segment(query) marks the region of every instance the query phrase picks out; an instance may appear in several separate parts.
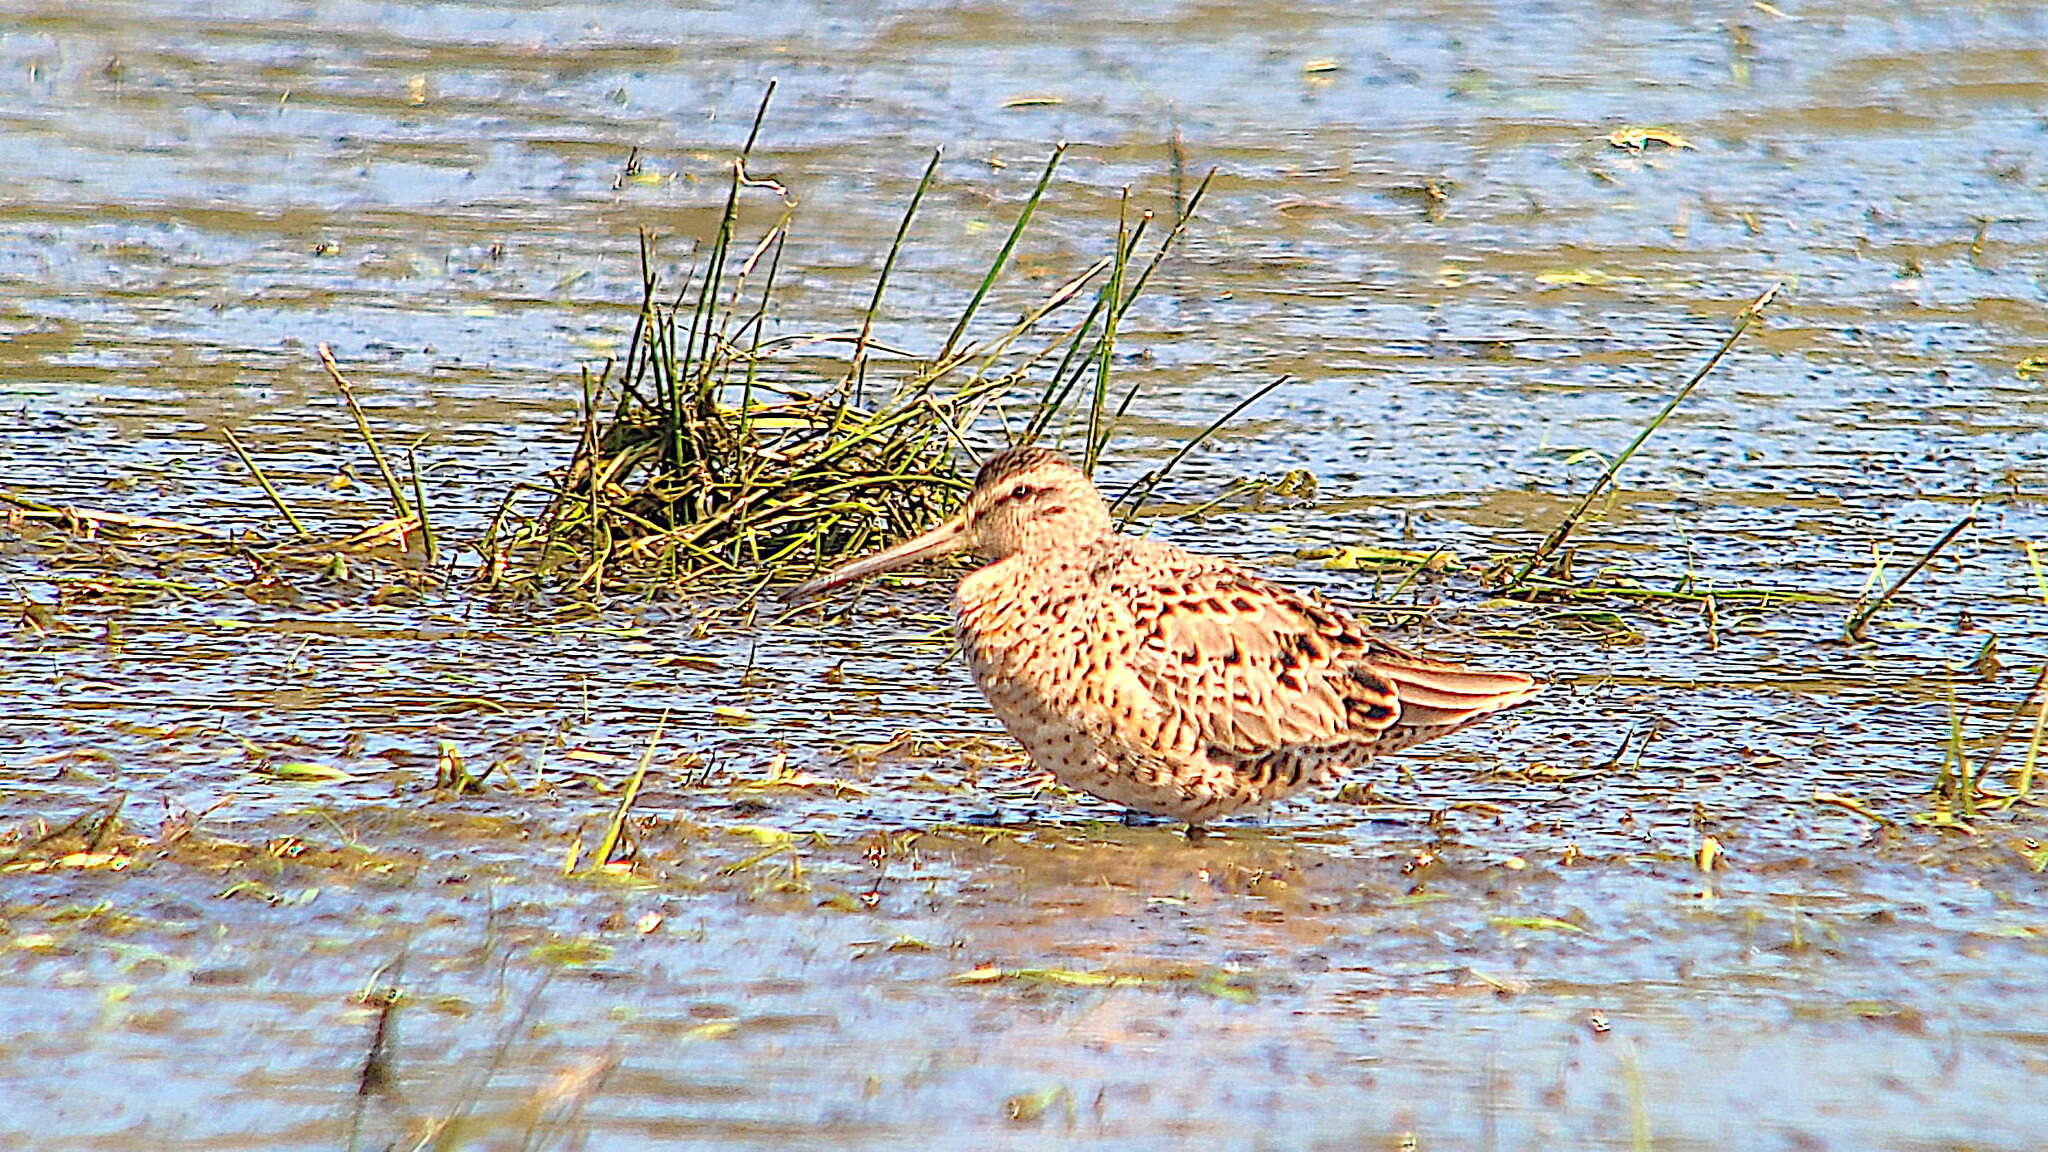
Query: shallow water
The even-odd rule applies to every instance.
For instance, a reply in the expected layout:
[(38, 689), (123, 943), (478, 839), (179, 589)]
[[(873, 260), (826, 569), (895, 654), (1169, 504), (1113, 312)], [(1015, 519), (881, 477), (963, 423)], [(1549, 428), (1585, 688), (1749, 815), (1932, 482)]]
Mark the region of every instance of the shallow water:
[[(521, 1146), (962, 1146), (2031, 1148), (2046, 1121), (2048, 905), (2033, 807), (1927, 827), (1953, 714), (1966, 756), (2009, 791), (2032, 715), (1992, 751), (2048, 654), (2048, 613), (2022, 547), (2048, 545), (2048, 399), (2021, 363), (2048, 354), (2048, 174), (2041, 167), (2048, 19), (2034, 6), (1622, 5), (1154, 5), (1139, 8), (730, 6), (36, 5), (0, 7), (0, 490), (27, 498), (271, 533), (275, 515), (217, 435), (234, 426), (306, 518), (357, 526), (383, 519), (381, 488), (311, 350), (332, 343), (391, 447), (415, 443), (443, 533), (473, 539), (513, 479), (539, 480), (576, 435), (577, 371), (619, 347), (636, 301), (635, 231), (657, 229), (675, 276), (718, 219), (725, 163), (771, 77), (780, 82), (753, 163), (800, 200), (770, 335), (851, 330), (931, 147), (947, 151), (877, 322), (884, 345), (936, 347), (1058, 140), (1072, 146), (991, 317), (1014, 316), (1108, 247), (1122, 189), (1164, 215), (1177, 192), (1166, 141), (1178, 131), (1191, 182), (1219, 167), (1187, 245), (1124, 323), (1120, 372), (1147, 385), (1108, 473), (1120, 484), (1260, 382), (1298, 376), (1189, 459), (1161, 497), (1193, 509), (1239, 479), (1312, 471), (1319, 499), (1151, 520), (1150, 531), (1321, 590), (1436, 650), (1533, 668), (1557, 687), (1515, 716), (1393, 760), (1340, 796), (1310, 796), (1196, 841), (1033, 786), (942, 640), (943, 583), (911, 581), (787, 621), (663, 597), (509, 604), (407, 578), (403, 563), (262, 579), (217, 549), (17, 518), (0, 527), (4, 595), (0, 1143), (55, 1148)], [(1737, 309), (1775, 282), (1781, 297), (1624, 473), (1623, 492), (1576, 539), (1578, 576), (1721, 597), (1489, 601), (1475, 574), (1540, 537), (1725, 335)], [(624, 779), (652, 744), (634, 875), (565, 879), (571, 847), (594, 850)], [(1890, 581), (1979, 500), (1977, 518), (1852, 645), (1835, 642), (1877, 555)], [(1410, 585), (1296, 555), (1359, 543), (1450, 553), (1452, 568)], [(1691, 147), (1615, 147), (1627, 126), (1666, 128)], [(380, 1086), (359, 1095), (388, 986)], [(1703, 836), (1727, 850), (1723, 870), (1695, 866)], [(459, 764), (486, 792), (435, 789)]]

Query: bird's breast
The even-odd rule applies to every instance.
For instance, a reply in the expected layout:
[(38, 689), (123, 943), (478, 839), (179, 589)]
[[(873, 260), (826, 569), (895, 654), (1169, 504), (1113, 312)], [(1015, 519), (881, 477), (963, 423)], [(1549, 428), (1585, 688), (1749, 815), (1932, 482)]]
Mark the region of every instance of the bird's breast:
[(1080, 590), (1064, 579), (1064, 566), (1029, 565), (1022, 556), (1009, 557), (971, 573), (959, 585), (955, 599), (956, 630), (971, 669), (986, 692), (997, 686), (1033, 685), (1052, 689), (1062, 677), (1063, 655), (1073, 649), (1085, 630), (1078, 598)]

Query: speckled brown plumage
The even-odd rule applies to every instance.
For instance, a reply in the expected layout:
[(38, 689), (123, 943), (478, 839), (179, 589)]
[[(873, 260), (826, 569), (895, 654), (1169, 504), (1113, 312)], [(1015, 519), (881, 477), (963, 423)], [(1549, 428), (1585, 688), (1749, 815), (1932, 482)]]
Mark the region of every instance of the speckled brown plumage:
[(1484, 670), (1423, 658), (1382, 641), (1340, 610), (1214, 559), (1115, 532), (1102, 499), (1085, 477), (1049, 449), (1025, 448), (1002, 452), (986, 462), (960, 515), (934, 531), (793, 590), (792, 599), (934, 555), (968, 549), (990, 562), (962, 579), (954, 601), (956, 628), (970, 669), (997, 716), (1039, 765), (1070, 787), (1135, 809), (1198, 823), (1264, 804), (1530, 699), (1539, 685), (1523, 673)]

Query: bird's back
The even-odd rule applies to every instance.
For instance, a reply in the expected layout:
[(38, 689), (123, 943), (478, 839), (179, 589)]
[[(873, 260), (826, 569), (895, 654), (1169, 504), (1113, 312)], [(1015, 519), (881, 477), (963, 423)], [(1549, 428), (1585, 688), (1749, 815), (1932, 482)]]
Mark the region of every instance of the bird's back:
[(1224, 563), (1156, 542), (1111, 534), (1070, 547), (1014, 555), (966, 576), (955, 599), (959, 633), (971, 668), (999, 718), (1040, 764), (1070, 786), (1146, 811), (1199, 821), (1267, 802), (1388, 752), (1446, 733), (1530, 698), (1538, 688), (1530, 677), (1423, 658), (1386, 643), (1340, 610)]

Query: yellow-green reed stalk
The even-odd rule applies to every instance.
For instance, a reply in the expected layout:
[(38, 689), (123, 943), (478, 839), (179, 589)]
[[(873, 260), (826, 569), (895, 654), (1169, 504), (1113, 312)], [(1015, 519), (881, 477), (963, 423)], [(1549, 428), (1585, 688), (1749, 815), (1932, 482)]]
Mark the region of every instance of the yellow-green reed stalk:
[[(2018, 797), (2024, 799), (2030, 795), (2035, 772), (2040, 760), (2044, 743), (2048, 738), (2048, 665), (2044, 665), (2032, 692), (2040, 697), (2033, 728), (2023, 763), (2015, 782), (2015, 791)], [(2032, 542), (2023, 542), (2023, 548), (2036, 583), (2044, 607), (2048, 607), (2048, 575), (2044, 575), (2042, 563)]]
[(325, 369), (338, 388), (357, 425), (359, 432), (371, 451), (387, 489), (396, 516), (403, 521), (411, 515), (394, 472), (380, 448), (350, 383), (341, 373), (328, 344), (323, 341), (317, 345), (317, 351)]
[(583, 421), (582, 452), (584, 457), (588, 500), (589, 534), (589, 567), (586, 573), (598, 594), (602, 595), (602, 568), (610, 547), (602, 509), (602, 494), (605, 481), (600, 456), (601, 451), (596, 420), (597, 393), (602, 381), (593, 381), (587, 367), (581, 371)]
[[(727, 198), (686, 337), (682, 363), (674, 391), (678, 416), (671, 428), (674, 466), (679, 469), (686, 463), (681, 448), (681, 387), (687, 383), (693, 390), (692, 403), (703, 402), (705, 389), (710, 388), (719, 328), (712, 323), (736, 220), (740, 190), (749, 184), (745, 168), (778, 83), (771, 81), (765, 90), (748, 135), (738, 155), (731, 161), (731, 176)], [(693, 378), (692, 364), (698, 367)]]
[[(1076, 331), (1073, 340), (1056, 368), (1041, 401), (1042, 417), (1038, 422), (1040, 431), (1049, 426), (1051, 417), (1064, 407), (1088, 369), (1097, 363), (1102, 344), (1099, 334), (1084, 356), (1080, 352), (1098, 318), (1117, 315), (1117, 301), (1106, 284), (1098, 293), (1090, 312)], [(1119, 266), (1127, 266), (1131, 253), (1149, 225), (1151, 216), (1143, 215), (1137, 227), (1131, 231), (1128, 244), (1113, 250), (1109, 268), (1113, 274)], [(1090, 407), (1091, 425), (1100, 422), (1099, 408)]]
[[(1097, 460), (1109, 434), (1109, 421), (1104, 418), (1108, 397), (1108, 388), (1118, 323), (1123, 310), (1119, 307), (1111, 310), (1105, 318), (1103, 332), (1097, 346), (1095, 387), (1089, 408), (1089, 422), (1082, 464), (1082, 473), (1092, 477)], [(1132, 244), (1128, 222), (1130, 190), (1127, 185), (1121, 194), (1116, 251), (1118, 255), (1105, 290), (1108, 300), (1122, 300), (1125, 273)], [(1141, 229), (1150, 222), (1151, 215), (1148, 211), (1140, 222)]]
[[(754, 387), (760, 356), (760, 348), (766, 313), (769, 309), (776, 278), (788, 235), (788, 209), (783, 220), (774, 231), (774, 244), (757, 309), (740, 328), (734, 337), (751, 332), (751, 341), (746, 359), (746, 370), (740, 406), (742, 435), (751, 430)], [(761, 462), (757, 459), (753, 462), (758, 466)]]
[[(1219, 169), (1212, 167), (1178, 213), (1173, 226), (1162, 240), (1159, 247), (1124, 299), (1121, 308), (1126, 311), (1148, 284), (1150, 279), (1173, 247), (1186, 232), (1200, 203)], [(1135, 382), (1116, 409), (1115, 418), (1122, 419), (1138, 392), (1138, 386)]]
[(1952, 799), (1961, 818), (1966, 821), (1975, 817), (1974, 798), (1975, 785), (1971, 777), (1963, 745), (1962, 722), (1952, 684), (1944, 684), (1948, 711), (1948, 731), (1943, 760), (1937, 775), (1935, 790), (1937, 798), (1947, 796)]
[(1067, 143), (1061, 142), (1055, 146), (1035, 187), (1026, 200), (1014, 225), (967, 306), (959, 317), (934, 360), (938, 365), (947, 366), (957, 343), (993, 285), (1005, 267), (1025, 231), (1067, 148)]
[[(1072, 378), (1066, 374), (1097, 316), (1112, 303), (1109, 296), (1100, 293), (1093, 309), (1076, 330), (1075, 338), (1040, 398), (1032, 419), (1027, 426), (1022, 442), (1032, 442), (1044, 434), (1053, 417), (1063, 405), (1089, 360), (1084, 358)], [(1113, 304), (1119, 318), (1144, 290), (1153, 274), (1176, 243), (1185, 233), (1217, 171), (1213, 167), (1203, 180), (1132, 286)], [(1129, 247), (1133, 252), (1151, 219), (1147, 214), (1132, 233)], [(1136, 393), (1135, 383), (1115, 412), (1118, 419), (1125, 413)], [(1120, 258), (1127, 261), (1130, 253), (1121, 253)]]
[[(703, 398), (703, 384), (710, 379), (713, 319), (717, 287), (727, 255), (742, 179), (742, 161), (735, 159), (731, 166), (732, 175), (720, 225), (705, 265), (687, 329), (682, 331), (682, 349), (679, 363), (670, 353), (673, 367), (669, 384), (669, 405), (663, 414), (668, 422), (670, 467), (679, 474), (701, 455), (701, 445), (690, 445), (699, 451), (686, 451), (685, 430), (695, 431), (694, 415)], [(671, 345), (679, 332), (673, 311), (664, 332)], [(699, 359), (698, 342), (701, 336), (705, 342)]]
[(2030, 705), (2034, 705), (2033, 724), (2021, 766), (2012, 777), (2013, 793), (2002, 800), (2002, 806), (2009, 807), (2030, 797), (2035, 773), (2040, 761), (2044, 740), (2048, 738), (2048, 663), (2044, 663), (2033, 682), (2013, 712), (1995, 745), (1979, 766), (1980, 778), (2003, 747), (2006, 740), (2026, 715)]
[(221, 430), (227, 442), (252, 474), (259, 486), (300, 539), (310, 539), (310, 535), (293, 513), (231, 428), (223, 426)]
[(513, 501), (523, 486), (516, 484), (507, 489), (481, 540), (474, 545), (480, 557), (480, 565), (477, 575), (477, 581), (487, 588), (496, 587), (499, 575), (496, 551), (498, 538)]
[(639, 759), (632, 774), (628, 779), (590, 865), (585, 871), (586, 876), (603, 868), (611, 861), (611, 856), (623, 838), (625, 825), (658, 745), (669, 714), (665, 708), (646, 747)]
[[(1114, 255), (1102, 257), (1081, 273), (1054, 290), (1043, 303), (1022, 318), (990, 345), (986, 356), (963, 392), (974, 391), (986, 378), (994, 364), (1014, 341), (1037, 326), (1047, 315), (1063, 306), (1079, 293), (1087, 284), (1114, 264)], [(1054, 338), (1045, 348), (1021, 365), (1005, 374), (1011, 379), (1051, 354), (1052, 350), (1072, 338), (1079, 329), (1078, 324)]]
[[(2039, 680), (2035, 691), (2040, 697), (2033, 728), (2025, 755), (2014, 785), (2017, 798), (2024, 799), (2030, 796), (2035, 773), (2040, 760), (2044, 742), (2048, 737), (2048, 691), (2042, 691)], [(2041, 681), (2048, 681), (2048, 665), (2044, 665)]]
[(645, 406), (649, 402), (637, 392), (636, 367), (640, 367), (643, 345), (651, 350), (653, 343), (648, 329), (658, 316), (658, 307), (655, 296), (657, 278), (654, 268), (654, 238), (643, 227), (638, 233), (642, 287), (640, 308), (635, 318), (634, 328), (626, 346), (626, 355), (620, 378), (621, 385), (618, 405), (613, 417), (614, 421), (625, 418), (631, 401), (638, 399)]
[(416, 445), (407, 447), (406, 454), (411, 486), (429, 566), (434, 564), (438, 555), (437, 541), (430, 520), (426, 501), (424, 496), (421, 477), (415, 454)]
[[(1098, 318), (1115, 305), (1106, 284), (1097, 294), (1088, 314), (1074, 331), (1073, 338), (1042, 393), (1032, 420), (1027, 426), (1024, 441), (1034, 441), (1049, 428), (1052, 418), (1066, 403), (1081, 375), (1094, 360), (1094, 349), (1084, 358), (1081, 351)], [(1111, 269), (1128, 262), (1129, 252), (1125, 245), (1112, 250)], [(1146, 220), (1142, 219), (1130, 238), (1130, 243), (1135, 244), (1144, 231)]]

